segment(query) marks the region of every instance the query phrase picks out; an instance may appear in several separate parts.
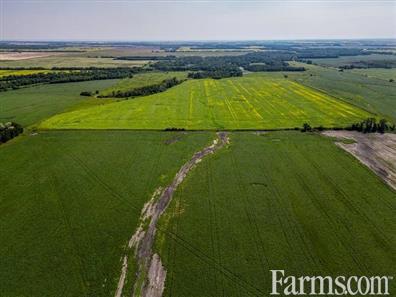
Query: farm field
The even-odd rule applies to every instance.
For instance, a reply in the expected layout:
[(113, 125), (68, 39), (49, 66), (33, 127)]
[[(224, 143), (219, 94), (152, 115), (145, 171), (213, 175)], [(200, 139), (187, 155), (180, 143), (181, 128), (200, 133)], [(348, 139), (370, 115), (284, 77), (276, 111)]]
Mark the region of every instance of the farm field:
[[(265, 134), (235, 132), (230, 135), (230, 145), (203, 161), (187, 177), (176, 192), (170, 206), (160, 221), (160, 230), (165, 230), (157, 234), (156, 247), (167, 270), (164, 296), (267, 296), (271, 289), (270, 269), (285, 269), (286, 275), (394, 275), (396, 271), (396, 225), (395, 212), (396, 206), (395, 193), (368, 169), (364, 167), (353, 157), (336, 146), (330, 138), (296, 132), (270, 132)], [(390, 291), (394, 291), (396, 287), (393, 281)]]
[[(181, 133), (114, 131), (53, 131), (31, 136), (20, 137), (0, 147), (0, 182), (2, 186), (0, 200), (0, 259), (0, 296), (27, 296), (31, 297), (54, 296), (113, 296), (121, 270), (120, 259), (125, 252), (125, 248), (137, 225), (141, 209), (157, 187), (169, 183), (181, 165), (197, 150), (209, 143), (213, 137), (211, 133)], [(134, 282), (131, 277), (126, 282)]]
[(108, 100), (96, 101), (86, 97), (80, 96), (80, 91), (93, 91), (108, 87), (115, 83), (119, 80), (101, 80), (99, 81), (91, 81), (72, 83), (58, 84), (42, 85), (4, 92), (0, 92), (0, 122), (12, 121), (17, 122), (25, 126), (31, 125), (36, 123), (55, 114), (72, 108), (76, 106), (80, 107), (86, 104), (103, 104), (108, 102)]
[(294, 74), (294, 73), (289, 74), (289, 78), (299, 83), (325, 92), (348, 102), (378, 115), (384, 115), (396, 123), (396, 84), (373, 77), (365, 77), (349, 71), (340, 72), (333, 69), (293, 62), (292, 65), (306, 67), (308, 70), (303, 73)]
[[(392, 276), (396, 274), (396, 219), (395, 164), (396, 82), (389, 82), (394, 69), (340, 70), (339, 66), (362, 60), (396, 58), (388, 55), (371, 55), (314, 60), (315, 64), (296, 62), (312, 55), (327, 57), (379, 49), (392, 50), (396, 40), (321, 40), (245, 41), (108, 41), (0, 42), (0, 52), (12, 51), (25, 60), (0, 61), (0, 76), (75, 70), (57, 70), (52, 67), (142, 67), (128, 70), (110, 69), (64, 78), (70, 82), (60, 84), (55, 76), (38, 80), (22, 78), (15, 82), (3, 83), (0, 101), (0, 297), (228, 297), (269, 296), (271, 291), (271, 269), (282, 269), (289, 276)], [(363, 133), (340, 129), (364, 120), (360, 127), (371, 132), (384, 130), (388, 133)], [(123, 97), (144, 86), (151, 86), (133, 94), (155, 93), (149, 96)], [(158, 86), (152, 86), (173, 77), (184, 81)], [(315, 128), (326, 128), (303, 133), (299, 131), (306, 123)], [(371, 117), (388, 121), (371, 127)], [(396, 289), (396, 283), (391, 280), (390, 297)], [(71, 82), (95, 77), (104, 80)], [(4, 67), (23, 67), (27, 70), (9, 70)], [(184, 56), (199, 56), (203, 58), (179, 59)], [(131, 60), (113, 60), (130, 55)]]
[(148, 57), (153, 56), (174, 56), (178, 57), (187, 56), (200, 56), (204, 57), (209, 56), (233, 56), (245, 54), (247, 52), (239, 51), (233, 51), (221, 49), (217, 50), (193, 50), (166, 52), (168, 51), (162, 50), (156, 46), (150, 47), (140, 47), (130, 48), (114, 47), (98, 49), (88, 51), (85, 53), (81, 54), (81, 56), (93, 57), (102, 56), (123, 57), (121, 56), (133, 56), (137, 57), (142, 56)]
[(28, 51), (18, 52), (10, 51), (12, 52), (0, 51), (0, 62), (7, 61), (15, 61), (31, 59), (38, 58), (46, 57), (55, 55), (59, 55), (61, 53), (53, 52), (34, 51), (30, 52)]
[(134, 66), (138, 67), (142, 66), (149, 61), (137, 61), (115, 60), (112, 58), (106, 58), (92, 57), (76, 56), (72, 54), (67, 55), (51, 56), (48, 57), (36, 58), (25, 60), (20, 60), (0, 61), (0, 69), (3, 67), (41, 67), (50, 69), (53, 67), (130, 67)]
[(99, 95), (110, 96), (118, 91), (125, 92), (133, 89), (142, 87), (161, 83), (163, 80), (175, 77), (180, 80), (187, 78), (187, 72), (151, 72), (147, 73), (135, 74), (132, 78), (128, 78), (121, 80), (116, 84), (110, 87), (103, 90)]
[(392, 78), (395, 82), (396, 80), (396, 68), (389, 69), (371, 68), (369, 69), (358, 69), (348, 70), (348, 72), (350, 72), (358, 74), (372, 78), (376, 78), (381, 79), (388, 81)]
[(354, 62), (367, 61), (389, 61), (396, 62), (396, 55), (369, 54), (371, 55), (344, 56), (343, 56), (336, 58), (329, 58), (311, 59), (314, 63), (325, 66), (334, 67), (338, 67), (350, 64)]
[(0, 69), (0, 78), (7, 76), (16, 75), (16, 76), (25, 75), (37, 74), (41, 73), (45, 73), (56, 72), (56, 70), (10, 70)]
[(163, 129), (172, 127), (190, 129), (269, 129), (301, 127), (304, 122), (308, 122), (312, 126), (320, 126), (333, 127), (344, 126), (368, 117), (369, 113), (323, 93), (284, 78), (280, 75), (264, 74), (250, 74), (241, 78), (233, 78), (217, 80), (208, 79), (187, 81), (164, 92), (153, 95), (72, 112), (60, 114), (47, 120), (41, 124), (40, 128), (49, 129)]

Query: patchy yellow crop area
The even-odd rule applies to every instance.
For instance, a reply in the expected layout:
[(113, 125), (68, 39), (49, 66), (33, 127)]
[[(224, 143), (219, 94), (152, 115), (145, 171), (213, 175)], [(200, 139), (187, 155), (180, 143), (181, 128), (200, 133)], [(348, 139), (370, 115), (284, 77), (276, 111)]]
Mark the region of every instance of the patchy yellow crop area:
[(153, 129), (180, 128), (196, 130), (203, 129), (275, 129), (301, 127), (303, 123), (308, 123), (312, 126), (337, 127), (345, 126), (370, 116), (371, 114), (347, 103), (311, 88), (307, 87), (283, 77), (269, 74), (255, 74), (242, 77), (217, 80), (210, 79), (190, 80), (165, 92), (114, 103), (56, 115), (42, 123), (41, 128), (46, 129)]

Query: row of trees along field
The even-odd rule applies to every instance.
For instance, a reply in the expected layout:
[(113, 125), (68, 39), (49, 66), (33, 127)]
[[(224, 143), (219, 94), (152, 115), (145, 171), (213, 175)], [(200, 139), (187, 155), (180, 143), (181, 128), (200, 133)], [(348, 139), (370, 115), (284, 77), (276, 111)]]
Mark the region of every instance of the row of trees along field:
[(378, 60), (374, 61), (363, 61), (353, 62), (347, 65), (343, 65), (338, 68), (342, 69), (361, 69), (374, 68), (378, 68), (391, 69), (396, 67), (396, 61), (392, 60)]
[(6, 91), (12, 89), (17, 89), (24, 86), (38, 84), (47, 83), (51, 84), (56, 83), (77, 82), (82, 81), (95, 80), (114, 79), (131, 77), (140, 70), (134, 66), (133, 68), (99, 68), (77, 69), (76, 68), (70, 69), (51, 69), (57, 71), (51, 71), (47, 73), (37, 73), (25, 75), (12, 75), (0, 77), (0, 91)]
[(0, 121), (0, 144), (3, 143), (4, 143), (13, 138), (17, 136), (21, 133), (23, 132), (23, 130), (22, 126), (16, 123), (12, 122), (2, 123)]
[[(381, 119), (377, 122), (376, 118), (368, 118), (360, 122), (355, 123), (350, 126), (346, 127), (345, 130), (352, 131), (358, 131), (364, 133), (379, 133), (392, 132), (396, 131), (396, 127), (395, 124), (390, 123), (385, 119)], [(309, 123), (304, 123), (301, 131), (304, 132), (319, 131), (328, 130), (322, 126), (313, 128), (311, 126)], [(345, 128), (332, 128), (338, 130), (342, 130)]]
[[(175, 77), (172, 78), (163, 80), (162, 83), (145, 86), (122, 92), (123, 91), (114, 91), (109, 95), (105, 96), (101, 95), (98, 96), (98, 98), (104, 98), (108, 97), (123, 98), (129, 97), (144, 96), (162, 92), (170, 88), (183, 82), (185, 80), (179, 80)], [(88, 92), (82, 92), (80, 95), (84, 96), (89, 95), (94, 95)]]
[(361, 132), (366, 133), (373, 133), (377, 132), (380, 133), (384, 133), (390, 131), (395, 131), (395, 124), (393, 124), (389, 123), (386, 119), (381, 119), (377, 122), (378, 121), (374, 118), (369, 118), (365, 120), (358, 123), (355, 123), (346, 129), (348, 130), (352, 130)]

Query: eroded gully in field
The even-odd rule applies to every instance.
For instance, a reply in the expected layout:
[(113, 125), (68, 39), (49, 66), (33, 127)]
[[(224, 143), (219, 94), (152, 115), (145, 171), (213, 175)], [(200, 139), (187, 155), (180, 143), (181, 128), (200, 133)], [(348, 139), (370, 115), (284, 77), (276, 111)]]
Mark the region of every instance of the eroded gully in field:
[[(158, 188), (153, 194), (149, 202), (146, 203), (142, 210), (139, 226), (131, 238), (128, 245), (129, 249), (134, 249), (134, 254), (137, 265), (137, 273), (132, 296), (154, 297), (158, 297), (162, 296), (164, 290), (166, 275), (166, 271), (162, 263), (159, 255), (153, 252), (153, 246), (157, 229), (157, 223), (161, 216), (169, 205), (175, 191), (187, 175), (191, 169), (205, 157), (216, 152), (230, 141), (226, 132), (219, 132), (211, 145), (194, 154), (191, 159), (184, 164), (179, 170), (171, 184), (164, 188)], [(128, 269), (128, 254), (122, 258), (122, 267), (118, 285), (116, 290), (115, 297), (121, 297), (123, 292)]]

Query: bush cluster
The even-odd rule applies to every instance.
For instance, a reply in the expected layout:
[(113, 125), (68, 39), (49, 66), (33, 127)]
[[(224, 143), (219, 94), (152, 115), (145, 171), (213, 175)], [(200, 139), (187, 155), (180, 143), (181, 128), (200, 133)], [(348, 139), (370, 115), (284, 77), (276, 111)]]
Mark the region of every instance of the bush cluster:
[(395, 131), (395, 124), (390, 124), (386, 119), (382, 119), (378, 121), (374, 118), (369, 118), (365, 120), (358, 123), (355, 123), (348, 127), (347, 126), (347, 130), (352, 130), (361, 132), (366, 133), (373, 133), (377, 132), (380, 133), (384, 133), (388, 131)]
[[(330, 129), (335, 130), (342, 130), (357, 131), (365, 133), (380, 133), (391, 132), (396, 131), (395, 124), (391, 124), (385, 119), (381, 119), (378, 121), (374, 118), (368, 118), (360, 122), (355, 123), (345, 128), (339, 127), (334, 127)], [(322, 126), (316, 127), (311, 127), (309, 123), (304, 123), (302, 128), (294, 128), (304, 132), (319, 131), (323, 131), (329, 129)]]
[(17, 136), (21, 133), (23, 132), (23, 130), (22, 126), (18, 124), (13, 122), (9, 122), (3, 123), (0, 122), (0, 144), (3, 143), (4, 143), (13, 138)]

